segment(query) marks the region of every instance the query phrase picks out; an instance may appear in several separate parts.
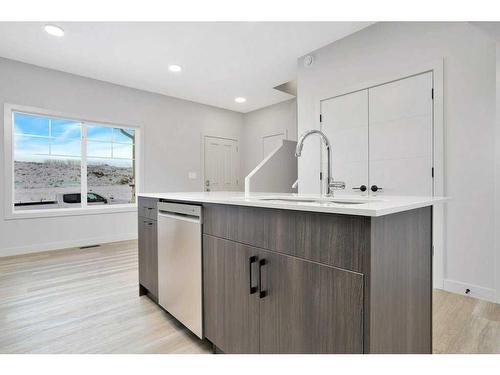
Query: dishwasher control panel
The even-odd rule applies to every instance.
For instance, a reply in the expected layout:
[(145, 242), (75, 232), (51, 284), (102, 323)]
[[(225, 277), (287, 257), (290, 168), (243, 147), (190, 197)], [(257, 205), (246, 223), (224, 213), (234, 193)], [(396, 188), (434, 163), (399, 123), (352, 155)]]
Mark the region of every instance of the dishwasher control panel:
[(178, 203), (164, 202), (160, 201), (158, 204), (158, 211), (168, 212), (171, 213), (182, 214), (191, 216), (200, 217), (201, 215), (201, 206), (197, 205), (193, 205), (183, 204)]

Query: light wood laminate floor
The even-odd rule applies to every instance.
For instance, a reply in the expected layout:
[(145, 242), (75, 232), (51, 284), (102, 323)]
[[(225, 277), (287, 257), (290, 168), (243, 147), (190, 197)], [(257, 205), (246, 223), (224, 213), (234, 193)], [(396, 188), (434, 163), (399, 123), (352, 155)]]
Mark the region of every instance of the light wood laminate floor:
[(209, 353), (211, 349), (208, 344), (199, 340), (145, 296), (138, 297), (138, 284), (137, 241), (128, 241), (104, 245), (96, 248), (55, 251), (0, 259), (0, 353)]
[(500, 353), (500, 305), (460, 295), (439, 290), (435, 290), (433, 297), (433, 353)]
[[(137, 241), (126, 241), (85, 249), (69, 249), (0, 259), (0, 353), (211, 353), (211, 347), (205, 342), (199, 340), (145, 296), (138, 297), (137, 262)], [(435, 353), (500, 353), (500, 305), (490, 303), (441, 291), (434, 291), (433, 344)]]

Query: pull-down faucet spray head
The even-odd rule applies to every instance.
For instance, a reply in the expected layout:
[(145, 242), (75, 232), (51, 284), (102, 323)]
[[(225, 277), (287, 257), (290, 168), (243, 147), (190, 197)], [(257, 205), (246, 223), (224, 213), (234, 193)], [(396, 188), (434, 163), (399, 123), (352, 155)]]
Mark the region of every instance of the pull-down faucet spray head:
[(320, 136), (325, 145), (328, 150), (330, 149), (330, 143), (328, 139), (324, 133), (319, 130), (318, 130), (312, 129), (314, 130), (309, 130), (303, 133), (300, 137), (297, 143), (295, 154), (296, 157), (300, 157), (302, 152), (303, 146), (305, 139), (311, 135), (316, 134)]
[(302, 142), (298, 142), (296, 147), (295, 154), (296, 157), (300, 157), (302, 152), (303, 146), (303, 140)]

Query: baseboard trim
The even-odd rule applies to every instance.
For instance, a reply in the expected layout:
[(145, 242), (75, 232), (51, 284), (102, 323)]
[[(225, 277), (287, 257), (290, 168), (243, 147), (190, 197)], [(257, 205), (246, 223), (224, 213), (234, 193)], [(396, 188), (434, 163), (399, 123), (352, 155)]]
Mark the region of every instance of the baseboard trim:
[[(444, 290), (450, 292), (472, 297), (475, 298), (485, 300), (491, 302), (495, 302), (495, 290), (493, 289), (465, 283), (449, 279), (445, 279), (443, 284)], [(466, 295), (465, 290), (470, 288), (470, 293)]]
[(129, 233), (125, 234), (122, 234), (110, 236), (98, 237), (90, 238), (79, 240), (57, 241), (57, 242), (46, 243), (0, 249), (0, 258), (11, 256), (28, 254), (47, 251), (51, 251), (77, 247), (88, 246), (98, 244), (113, 242), (131, 240), (137, 239), (137, 233)]

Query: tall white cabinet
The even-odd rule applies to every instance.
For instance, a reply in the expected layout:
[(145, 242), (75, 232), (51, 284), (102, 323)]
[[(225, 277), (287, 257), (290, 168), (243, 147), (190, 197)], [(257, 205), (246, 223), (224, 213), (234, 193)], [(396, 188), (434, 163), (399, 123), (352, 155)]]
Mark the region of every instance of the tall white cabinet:
[[(433, 195), (433, 86), (432, 71), (321, 101), (321, 129), (332, 142), (332, 157), (333, 179), (346, 182), (346, 189), (335, 194), (386, 195)], [(322, 160), (326, 160), (323, 153)]]
[[(361, 193), (360, 187), (367, 187), (369, 183), (369, 132), (368, 90), (363, 90), (322, 101), (321, 106), (321, 120), (322, 130), (331, 142), (333, 179), (346, 182), (346, 190), (337, 190), (334, 194), (352, 194), (357, 191)], [(322, 155), (322, 164), (326, 164), (326, 151)], [(324, 171), (322, 176), (326, 176)]]

